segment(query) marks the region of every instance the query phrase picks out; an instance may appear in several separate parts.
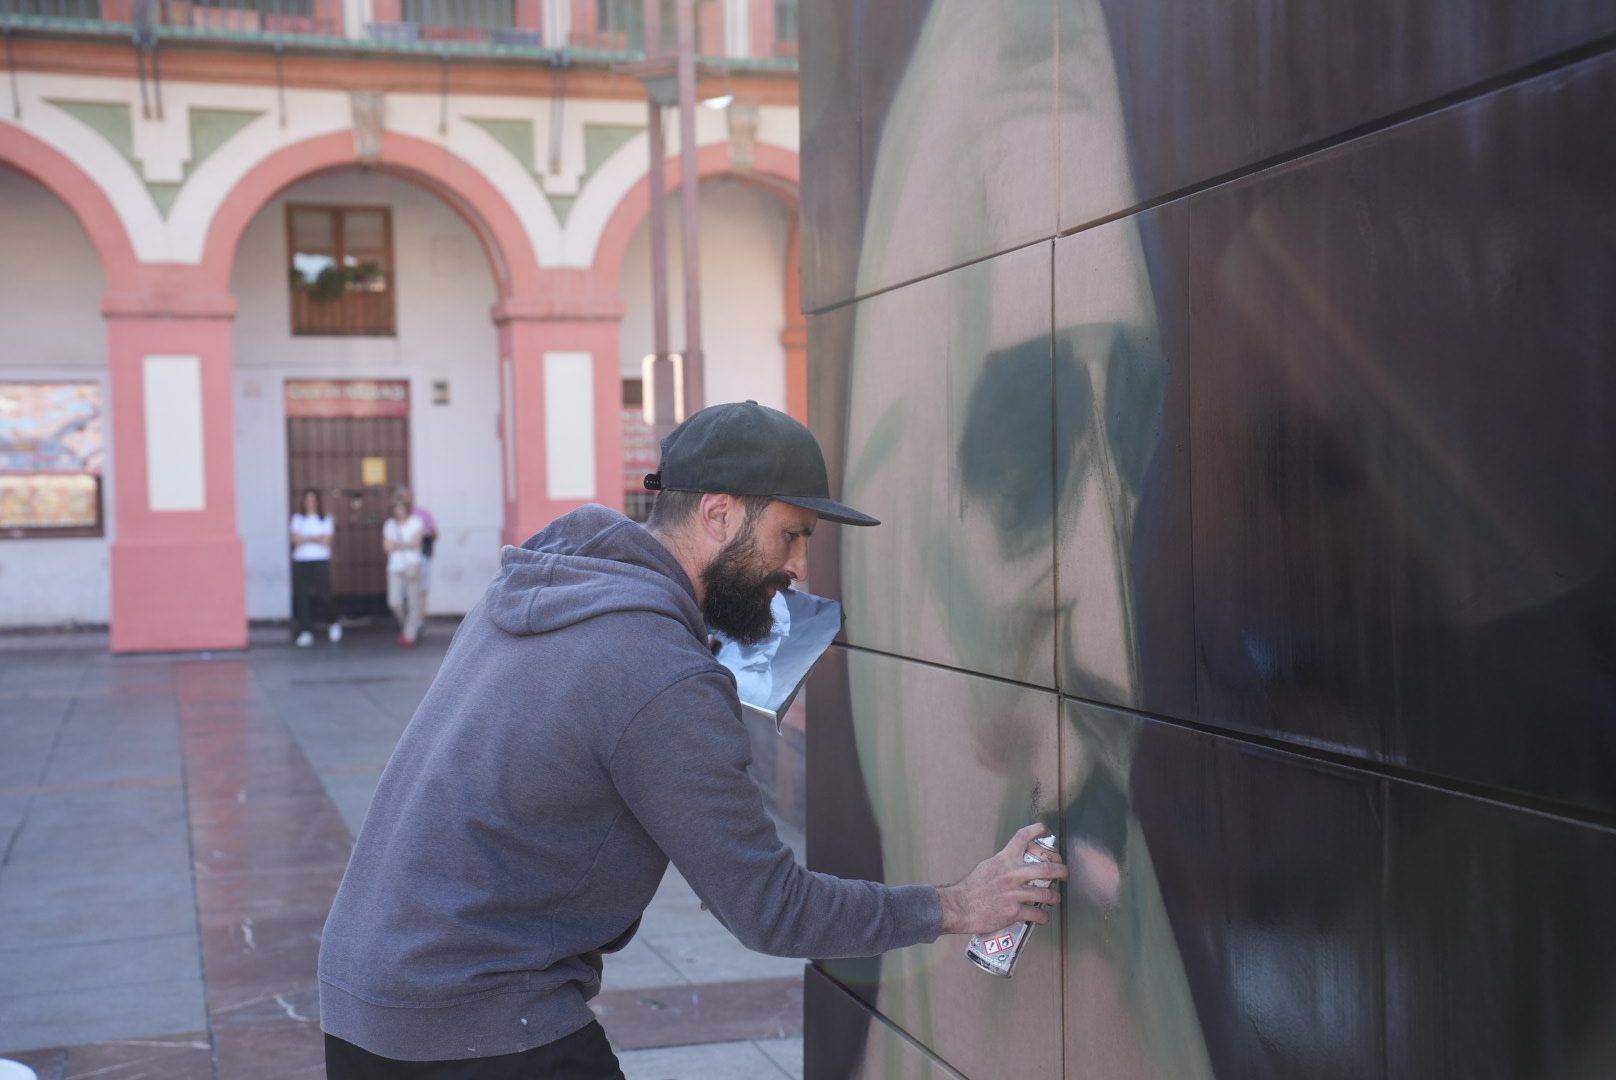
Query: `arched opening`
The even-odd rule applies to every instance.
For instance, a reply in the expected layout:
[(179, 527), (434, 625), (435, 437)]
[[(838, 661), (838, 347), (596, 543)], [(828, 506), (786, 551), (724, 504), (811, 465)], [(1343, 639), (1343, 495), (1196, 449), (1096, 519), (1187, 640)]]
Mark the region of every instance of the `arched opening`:
[[(786, 412), (791, 410), (784, 337), (788, 323), (787, 307), (797, 300), (788, 294), (786, 267), (794, 224), (794, 211), (771, 192), (732, 176), (718, 176), (701, 182), (699, 216), (706, 403), (751, 399)], [(640, 475), (655, 468), (655, 443), (640, 411), (643, 359), (654, 350), (648, 218), (635, 227), (626, 247), (619, 285), (624, 304), (621, 343), (621, 371), (624, 382), (625, 501), (631, 513), (648, 511), (648, 498), (640, 495)], [(670, 345), (677, 352), (684, 342), (679, 199), (668, 197)]]
[[(106, 327), (99, 308), (109, 277), (84, 218), (57, 190), (58, 178), (0, 165), (0, 316), (7, 338), (0, 352), (0, 626), (106, 624), (110, 617), (110, 539), (112, 515), (110, 396)], [(102, 238), (103, 248), (123, 239), (115, 217), (110, 222), (119, 232)]]
[[(503, 266), (478, 217), (410, 174), (352, 168), (324, 170), (285, 187), (258, 210), (241, 235), (229, 284), (240, 307), (232, 330), (237, 443), (254, 451), (237, 455), (237, 515), (247, 566), (247, 607), (249, 618), (284, 618), (291, 612), (287, 527), (294, 487), (316, 486), (339, 523), (332, 568), (338, 605), (350, 616), (384, 611), (386, 582), (379, 530), (393, 489), (407, 485), (438, 523), (427, 605), (437, 613), (463, 613), (473, 605), (496, 569), (502, 528), (499, 335), (488, 313), (501, 298)], [(334, 274), (374, 265), (377, 272), (366, 282), (331, 282)]]
[[(774, 147), (756, 146), (754, 163), (745, 169), (735, 167), (728, 144), (703, 146), (698, 155), (706, 404), (751, 398), (806, 420), (806, 335), (798, 290), (797, 155)], [(620, 354), (624, 393), (623, 417), (625, 502), (631, 513), (647, 511), (650, 501), (639, 488), (639, 476), (655, 464), (656, 442), (634, 403), (642, 393), (639, 382), (644, 357), (653, 350), (649, 254), (649, 181), (643, 178), (621, 199), (602, 232), (591, 273), (597, 291), (621, 294), (625, 305)], [(668, 190), (670, 347), (677, 352), (682, 345), (683, 278), (680, 261), (677, 162), (670, 162), (664, 175)]]
[(518, 216), (486, 179), (439, 146), (389, 131), (379, 163), (360, 167), (349, 135), (324, 136), (289, 146), (263, 161), (237, 183), (213, 218), (205, 247), (203, 275), (229, 281), (240, 310), (232, 330), (233, 398), (239, 444), (254, 450), (236, 454), (237, 522), (246, 547), (248, 616), (278, 618), (290, 613), (287, 525), (293, 487), (314, 486), (345, 510), (333, 559), (334, 586), (353, 614), (378, 612), (386, 589), (379, 531), (391, 491), (406, 484), (439, 521), (440, 541), (434, 547), (428, 610), (460, 614), (473, 604), (496, 566), (501, 533), (509, 534), (517, 456), (501, 445), (514, 442), (501, 376), (514, 349), (490, 312), (521, 306), (541, 291), (541, 274)]

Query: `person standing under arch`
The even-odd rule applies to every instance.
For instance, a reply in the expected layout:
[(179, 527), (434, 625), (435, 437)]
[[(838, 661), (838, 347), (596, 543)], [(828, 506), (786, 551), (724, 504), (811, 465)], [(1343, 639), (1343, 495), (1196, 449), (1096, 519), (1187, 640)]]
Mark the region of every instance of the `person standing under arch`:
[(296, 647), (305, 648), (313, 644), (313, 627), (316, 614), (326, 622), (328, 638), (333, 644), (341, 640), (342, 627), (333, 610), (331, 579), (332, 542), (334, 535), (334, 518), (325, 513), (321, 493), (311, 486), (301, 493), (297, 510), (291, 517), (293, 616)]
[(410, 487), (400, 486), (395, 493), (395, 498), (408, 502), (412, 514), (421, 520), (423, 527), (421, 549), (420, 594), (421, 632), (424, 632), (424, 624), (428, 608), (428, 597), (430, 590), (434, 547), (439, 531), (435, 519), (430, 510), (416, 502)]
[(402, 647), (413, 648), (419, 636), (422, 619), (421, 578), (424, 526), (421, 519), (413, 513), (408, 498), (396, 496), (392, 502), (390, 518), (383, 525), (383, 545), (387, 555), (388, 605), (402, 628), (398, 642)]

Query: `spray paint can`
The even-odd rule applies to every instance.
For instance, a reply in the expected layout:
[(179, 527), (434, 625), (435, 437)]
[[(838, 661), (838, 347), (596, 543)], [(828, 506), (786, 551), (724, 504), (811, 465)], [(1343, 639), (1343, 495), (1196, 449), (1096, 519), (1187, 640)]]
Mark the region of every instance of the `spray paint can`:
[[(1035, 925), (1029, 922), (1020, 922), (992, 934), (978, 934), (972, 938), (966, 950), (967, 958), (984, 971), (1000, 977), (1010, 977), (1017, 960)], [(1024, 853), (1024, 862), (1031, 863), (1050, 861), (1058, 850), (1058, 843), (1054, 835), (1045, 835), (1032, 841)], [(1034, 887), (1047, 888), (1052, 882), (1041, 879), (1030, 882)]]

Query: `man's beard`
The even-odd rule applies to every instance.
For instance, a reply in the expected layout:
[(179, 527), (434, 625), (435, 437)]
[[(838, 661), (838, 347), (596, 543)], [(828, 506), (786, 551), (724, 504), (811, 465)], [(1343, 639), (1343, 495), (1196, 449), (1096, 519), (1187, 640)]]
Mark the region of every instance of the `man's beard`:
[(758, 565), (758, 547), (752, 526), (749, 522), (740, 534), (722, 549), (701, 575), (705, 597), (702, 611), (709, 626), (744, 645), (756, 644), (768, 636), (773, 626), (770, 587), (782, 592), (791, 586), (791, 577), (780, 571), (770, 571)]

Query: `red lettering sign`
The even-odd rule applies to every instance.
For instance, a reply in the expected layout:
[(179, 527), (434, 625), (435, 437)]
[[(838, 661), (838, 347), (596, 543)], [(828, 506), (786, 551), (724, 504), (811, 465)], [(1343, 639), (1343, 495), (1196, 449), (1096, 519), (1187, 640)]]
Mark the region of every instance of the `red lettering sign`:
[(285, 404), (287, 417), (409, 417), (409, 383), (403, 380), (288, 380), (285, 385)]

